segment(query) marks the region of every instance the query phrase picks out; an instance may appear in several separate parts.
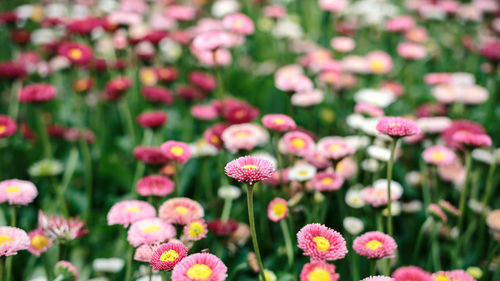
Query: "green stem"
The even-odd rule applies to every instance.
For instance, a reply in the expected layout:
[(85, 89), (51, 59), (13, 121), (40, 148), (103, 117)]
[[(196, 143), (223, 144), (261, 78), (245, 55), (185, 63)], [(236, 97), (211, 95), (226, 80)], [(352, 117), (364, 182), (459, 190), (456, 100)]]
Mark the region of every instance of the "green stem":
[(41, 109), (37, 106), (35, 106), (37, 113), (38, 116), (36, 118), (38, 122), (38, 128), (43, 148), (45, 158), (50, 159), (54, 158), (53, 157), (52, 150), (45, 123), (43, 119), (43, 113)]
[(225, 199), (223, 207), (223, 209), (221, 217), (222, 221), (227, 221), (229, 218), (232, 206), (232, 199), (228, 198), (229, 199)]
[(153, 269), (152, 267), (149, 267), (149, 274), (148, 272), (149, 277), (149, 281), (152, 281)]
[(466, 201), (468, 193), (469, 187), (468, 180), (469, 182), (472, 158), (471, 154), (467, 149), (465, 152), (465, 177), (462, 189), (460, 198), (459, 207), (460, 215), (458, 225), (458, 233), (455, 250), (456, 252), (454, 264), (457, 266), (461, 251), (461, 244), (462, 240), (460, 236), (461, 236), (464, 219), (466, 215)]
[(358, 263), (358, 261), (359, 263), (357, 254), (353, 253), (355, 254), (351, 254), (351, 266), (353, 281), (358, 281), (360, 280), (360, 276)]
[(291, 268), (294, 262), (294, 255), (291, 237), (290, 232), (288, 228), (288, 226), (285, 220), (284, 219), (280, 221), (280, 225), (283, 233), (285, 244), (288, 260), (288, 264), (290, 268)]
[(425, 230), (427, 226), (432, 220), (431, 218), (428, 218), (422, 225), (420, 228), (417, 238), (413, 254), (412, 260), (412, 264), (416, 264), (417, 257), (420, 250), (423, 239), (425, 232)]
[(391, 153), (390, 152), (390, 157), (387, 168), (387, 196), (388, 202), (387, 206), (388, 210), (387, 221), (387, 229), (389, 236), (393, 236), (392, 218), (392, 214), (391, 203), (392, 203), (391, 192), (392, 172), (394, 161), (394, 155), (397, 142), (398, 138), (392, 138), (391, 143), (390, 149)]
[(181, 192), (180, 187), (178, 184), (179, 165), (177, 162), (176, 162), (173, 163), (174, 167), (174, 184), (176, 195), (177, 197), (181, 196)]
[(434, 225), (433, 232), (432, 230), (431, 245), (432, 256), (434, 271), (442, 270), (441, 269), (440, 257), (439, 252), (439, 244), (438, 239), (439, 231), (441, 227), (441, 223), (439, 222), (435, 222)]
[(41, 255), (41, 257), (43, 264), (44, 269), (47, 280), (52, 280), (52, 272), (51, 268), (50, 263), (49, 261), (46, 253), (45, 253)]
[(376, 274), (376, 265), (377, 259), (370, 259), (370, 276), (375, 276)]
[(16, 226), (17, 218), (17, 210), (16, 205), (11, 205), (11, 226), (15, 227)]
[(55, 189), (56, 193), (59, 203), (61, 210), (61, 211), (65, 217), (68, 217), (69, 216), (69, 212), (67, 207), (65, 198), (64, 197), (64, 191), (61, 185), (58, 184), (56, 179), (55, 176), (52, 176), (51, 178), (51, 182), (54, 189)]
[(126, 268), (125, 275), (125, 281), (129, 281), (132, 280), (132, 264), (133, 260), (134, 250), (133, 246), (130, 243), (128, 252)]
[(0, 281), (4, 281), (4, 276), (5, 262), (6, 258), (3, 256), (1, 257), (0, 258)]
[(124, 126), (125, 126), (134, 144), (136, 143), (136, 139), (134, 125), (131, 111), (125, 98), (119, 104), (120, 112), (122, 116), (122, 122), (126, 123), (125, 124)]
[(480, 239), (482, 240), (484, 233), (486, 213), (487, 207), (493, 190), (494, 180), (495, 173), (497, 164), (496, 159), (497, 157), (495, 152), (493, 161), (491, 164), (489, 168), (488, 173), (486, 184), (485, 191), (482, 202), (482, 209), (480, 223), (481, 221), (481, 227), (480, 232), (481, 234)]
[(265, 281), (264, 269), (261, 257), (258, 243), (256, 230), (254, 217), (253, 200), (253, 189), (254, 187), (249, 184), (247, 184), (247, 199), (248, 211), (249, 221), (253, 245), (258, 264), (260, 277), (261, 281)]
[(376, 214), (376, 229), (379, 231), (383, 232), (384, 230), (383, 224), (382, 211), (377, 211)]

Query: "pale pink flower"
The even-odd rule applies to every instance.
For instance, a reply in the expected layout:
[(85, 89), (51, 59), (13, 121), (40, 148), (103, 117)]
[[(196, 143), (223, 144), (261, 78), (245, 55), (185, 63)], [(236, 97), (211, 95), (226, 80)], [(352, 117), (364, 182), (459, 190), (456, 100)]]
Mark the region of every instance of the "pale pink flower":
[(186, 162), (191, 158), (192, 154), (191, 150), (189, 147), (189, 145), (183, 142), (175, 141), (166, 141), (168, 142), (163, 143), (160, 148), (166, 157), (170, 160), (180, 163), (184, 163)]
[(260, 126), (254, 124), (248, 123), (241, 124), (232, 125), (225, 129), (222, 134), (221, 137), (225, 147), (229, 150), (233, 152), (237, 152), (239, 150), (251, 150), (258, 146), (265, 144), (269, 139), (269, 134), (265, 129)]
[(352, 51), (355, 47), (356, 46), (355, 42), (352, 38), (348, 37), (344, 37), (338, 36), (340, 37), (335, 37), (331, 39), (330, 44), (333, 50), (343, 53), (346, 53)]
[(113, 205), (107, 215), (107, 221), (108, 225), (112, 225), (119, 224), (125, 227), (127, 227), (134, 222), (148, 218), (152, 218), (156, 216), (156, 211), (154, 207), (150, 204), (146, 202), (137, 200), (128, 200), (119, 202)]
[(436, 165), (448, 165), (452, 164), (455, 159), (455, 153), (450, 149), (446, 147), (442, 146), (433, 146), (424, 150), (423, 154), (422, 155), (424, 160), (428, 163)]
[(197, 219), (190, 222), (185, 225), (183, 230), (184, 236), (187, 240), (192, 241), (197, 241), (203, 239), (201, 238), (205, 238), (208, 231), (207, 224), (206, 224), (204, 219)]
[(291, 103), (296, 106), (303, 107), (307, 107), (311, 106), (316, 105), (322, 102), (324, 98), (324, 92), (318, 89), (311, 89), (313, 90), (297, 92), (291, 96)]
[(397, 245), (393, 238), (388, 235), (378, 231), (371, 231), (373, 232), (368, 232), (356, 238), (353, 242), (353, 248), (357, 253), (370, 259), (378, 259), (392, 256), (397, 248)]
[(368, 65), (368, 67), (371, 73), (378, 74), (385, 74), (389, 72), (392, 68), (393, 64), (392, 62), (392, 58), (387, 53), (380, 51), (373, 51), (366, 55), (365, 59)]
[[(376, 189), (372, 187), (366, 187), (361, 190), (361, 197), (366, 204), (371, 205), (371, 206), (376, 208), (384, 206), (387, 204), (388, 200), (387, 190), (385, 189)], [(392, 201), (397, 200), (401, 197), (398, 193), (393, 190), (391, 190), (391, 197)]]
[(303, 267), (300, 274), (300, 281), (321, 281), (325, 280), (330, 281), (335, 281), (339, 280), (340, 276), (339, 274), (335, 272), (335, 266), (324, 261), (316, 261), (305, 264)]
[(210, 50), (214, 50), (223, 47), (232, 47), (232, 40), (230, 36), (227, 32), (219, 31), (211, 31), (209, 32), (205, 32), (198, 35), (193, 39), (193, 45), (196, 49), (209, 51)]
[(407, 42), (403, 42), (399, 44), (398, 43), (397, 50), (398, 54), (402, 57), (406, 59), (411, 59), (416, 60), (425, 58), (427, 56), (427, 52), (424, 46), (420, 45), (421, 44)]
[(204, 215), (204, 210), (202, 206), (197, 202), (191, 199), (183, 197), (178, 198), (173, 198), (166, 201), (160, 206), (159, 211), (159, 217), (171, 223), (176, 224), (180, 224), (184, 225), (194, 220), (202, 218)]
[(40, 210), (38, 214), (38, 228), (42, 230), (46, 235), (52, 239), (56, 240), (60, 240), (64, 242), (68, 242), (80, 237), (88, 233), (88, 229), (85, 228), (85, 222), (81, 220), (77, 217), (73, 217), (65, 218), (61, 216), (56, 216), (48, 217)]
[(159, 245), (157, 244), (150, 245), (144, 244), (136, 248), (134, 255), (134, 260), (147, 263), (151, 260), (151, 257), (156, 249)]
[(223, 22), (223, 26), (227, 29), (239, 34), (246, 35), (252, 34), (254, 31), (254, 26), (253, 22), (247, 15), (239, 13), (233, 13), (235, 14), (230, 14), (224, 17)]
[(173, 18), (180, 21), (189, 21), (194, 19), (196, 15), (196, 11), (194, 7), (185, 5), (171, 5), (166, 7), (165, 14), (168, 17)]
[(188, 250), (186, 246), (181, 243), (173, 242), (168, 242), (170, 243), (163, 244), (156, 248), (151, 257), (149, 262), (151, 266), (152, 266), (154, 270), (169, 271), (173, 269), (179, 262), (187, 256)]
[(26, 205), (30, 203), (35, 199), (38, 194), (37, 189), (33, 183), (26, 181), (15, 179), (0, 181), (0, 203), (7, 202), (11, 205)]
[(387, 31), (392, 32), (403, 32), (412, 28), (415, 26), (415, 23), (412, 16), (406, 15), (402, 15), (397, 17), (389, 19), (385, 24), (385, 27)]
[(312, 180), (312, 184), (315, 189), (316, 190), (321, 192), (324, 191), (334, 191), (340, 189), (344, 182), (344, 178), (338, 174), (334, 172), (321, 172), (316, 174)]
[(420, 130), (414, 121), (413, 121), (399, 117), (382, 117), (379, 121), (376, 128), (381, 134), (385, 134), (394, 137), (401, 137), (414, 135), (420, 133)]
[(476, 134), (464, 131), (459, 131), (455, 133), (454, 133), (452, 137), (453, 141), (464, 146), (469, 147), (477, 147), (490, 146), (492, 145), (492, 141), (490, 137), (486, 134)]
[(381, 109), (375, 106), (368, 103), (361, 102), (356, 104), (354, 108), (354, 112), (366, 115), (369, 117), (381, 117), (385, 115), (384, 111)]
[(355, 150), (352, 146), (348, 144), (346, 140), (340, 137), (325, 137), (320, 139), (317, 144), (317, 148), (321, 155), (326, 158), (338, 161), (345, 157), (354, 154)]
[(347, 7), (348, 3), (347, 0), (319, 0), (319, 4), (320, 8), (326, 11), (333, 12), (338, 12), (343, 10)]
[(175, 186), (173, 182), (167, 177), (159, 175), (151, 175), (142, 178), (137, 182), (136, 187), (138, 194), (142, 196), (157, 196), (161, 197), (166, 196), (174, 191)]
[(4, 226), (0, 226), (0, 256), (7, 256), (16, 255), (18, 251), (28, 249), (30, 244), (30, 240), (28, 236), (25, 231), (15, 227)]
[(28, 250), (30, 253), (38, 257), (39, 256), (46, 251), (51, 247), (53, 242), (51, 238), (46, 235), (45, 234), (42, 230), (38, 229), (29, 232), (28, 235), (30, 240), (30, 244)]
[(290, 117), (286, 115), (282, 114), (268, 114), (264, 116), (263, 115), (262, 121), (263, 125), (267, 128), (274, 131), (281, 132), (293, 130), (296, 128), (296, 124), (294, 120)]
[(281, 141), (283, 145), (284, 151), (286, 153), (290, 153), (299, 156), (304, 157), (308, 155), (315, 150), (315, 144), (313, 139), (307, 134), (299, 131), (292, 131), (287, 133), (282, 137)]
[(150, 218), (141, 220), (132, 224), (127, 234), (127, 241), (135, 247), (145, 244), (150, 245), (164, 242), (168, 239), (175, 237), (176, 233), (175, 227), (169, 223), (162, 219), (158, 218)]
[(198, 253), (187, 256), (174, 267), (171, 277), (173, 281), (197, 281), (201, 280), (208, 281), (224, 281), (227, 277), (227, 268), (221, 260), (213, 254), (207, 253)]
[(267, 213), (268, 217), (271, 221), (276, 222), (280, 221), (286, 218), (288, 214), (288, 202), (281, 198), (277, 197), (270, 201), (267, 208)]

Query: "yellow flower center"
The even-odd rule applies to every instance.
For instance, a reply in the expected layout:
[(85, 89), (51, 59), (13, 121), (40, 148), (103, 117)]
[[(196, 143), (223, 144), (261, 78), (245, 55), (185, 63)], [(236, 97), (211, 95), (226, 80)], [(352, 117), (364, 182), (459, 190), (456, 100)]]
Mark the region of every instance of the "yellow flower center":
[(161, 229), (160, 226), (156, 225), (150, 225), (152, 226), (145, 227), (142, 231), (145, 233), (150, 233), (158, 231)]
[(279, 118), (275, 118), (274, 120), (273, 118), (273, 123), (276, 125), (281, 125), (285, 123), (285, 121), (283, 119)]
[(329, 241), (325, 238), (321, 236), (317, 236), (312, 239), (316, 244), (317, 249), (321, 251), (326, 251), (329, 249), (330, 245)]
[(239, 20), (235, 20), (233, 23), (233, 27), (239, 29), (244, 27), (244, 23), (243, 21), (238, 19)]
[(202, 224), (198, 222), (194, 222), (190, 224), (189, 235), (193, 237), (196, 237), (202, 234), (204, 230), (204, 228)]
[(143, 70), (140, 75), (141, 81), (142, 83), (147, 85), (151, 85), (155, 84), (156, 80), (156, 76), (154, 72), (151, 70)]
[(40, 250), (44, 249), (49, 243), (49, 239), (46, 237), (42, 235), (37, 235), (33, 237), (31, 241), (31, 244), (35, 249)]
[(87, 84), (85, 79), (80, 79), (75, 82), (75, 90), (79, 92), (81, 92), (87, 90)]
[(297, 148), (301, 148), (305, 146), (306, 144), (304, 140), (300, 138), (293, 138), (291, 142), (293, 146)]
[(176, 156), (180, 156), (184, 153), (184, 149), (182, 147), (178, 146), (174, 146), (172, 147), (171, 147), (170, 151)]
[(365, 245), (366, 247), (367, 248), (374, 251), (378, 249), (384, 245), (379, 241), (374, 239), (375, 240), (371, 240)]
[(245, 131), (239, 131), (241, 132), (236, 132), (235, 135), (236, 138), (245, 138), (249, 136), (249, 133)]
[(242, 169), (248, 170), (253, 169), (251, 170), (255, 169), (259, 169), (260, 168), (256, 165), (250, 164), (248, 164), (243, 166), (240, 168)]
[(441, 152), (435, 152), (431, 155), (431, 159), (434, 161), (442, 161), (445, 157), (445, 155)]
[(0, 237), (0, 245), (8, 243), (13, 242), (13, 238), (12, 237), (7, 235), (1, 234)]
[(331, 184), (333, 183), (333, 179), (329, 177), (327, 177), (320, 180), (321, 183), (326, 185)]
[(6, 188), (6, 192), (9, 194), (17, 193), (20, 192), (20, 187), (16, 186), (10, 186)]
[(326, 270), (318, 268), (315, 269), (309, 273), (308, 278), (309, 281), (330, 281), (330, 275)]
[(301, 170), (303, 171), (299, 171), (298, 174), (298, 175), (303, 176), (307, 176), (309, 174), (307, 170)]
[(187, 276), (192, 279), (195, 280), (206, 280), (210, 277), (212, 273), (212, 269), (208, 266), (204, 264), (196, 264), (192, 266), (187, 270)]
[(220, 142), (219, 138), (217, 136), (213, 135), (210, 137), (210, 138), (212, 142), (212, 143), (217, 144), (221, 143)]
[(160, 261), (165, 262), (170, 262), (174, 261), (178, 258), (179, 254), (174, 250), (170, 249), (172, 250), (164, 251), (160, 257)]
[(124, 210), (127, 212), (131, 212), (136, 213), (140, 211), (140, 208), (136, 206), (131, 206), (129, 207), (128, 207)]
[(0, 134), (4, 133), (6, 131), (7, 127), (4, 125), (0, 125)]
[(175, 206), (175, 211), (183, 215), (189, 212), (189, 209), (183, 206), (177, 206), (176, 208)]
[(336, 151), (342, 148), (342, 146), (338, 144), (332, 144), (334, 145), (330, 145), (328, 148), (329, 151)]
[(376, 73), (378, 73), (384, 71), (385, 67), (384, 63), (380, 60), (373, 60), (370, 66), (372, 71)]
[(69, 57), (76, 60), (80, 59), (83, 55), (82, 51), (80, 49), (74, 48), (76, 49), (71, 49), (69, 52)]
[(280, 203), (276, 203), (272, 208), (273, 213), (277, 216), (279, 217), (283, 215), (286, 211), (286, 206), (284, 204)]
[(446, 276), (447, 275), (441, 274), (438, 276), (434, 277), (434, 280), (437, 281), (450, 281), (450, 279)]

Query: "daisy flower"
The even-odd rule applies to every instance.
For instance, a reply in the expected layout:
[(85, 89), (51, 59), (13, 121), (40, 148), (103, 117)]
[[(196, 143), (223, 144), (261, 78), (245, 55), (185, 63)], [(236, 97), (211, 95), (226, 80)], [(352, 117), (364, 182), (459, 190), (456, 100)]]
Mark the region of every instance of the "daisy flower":
[(47, 236), (42, 230), (38, 229), (29, 232), (28, 235), (30, 240), (30, 244), (28, 250), (30, 253), (38, 257), (39, 256), (46, 251), (52, 246), (52, 239)]
[(174, 242), (170, 242), (165, 244), (160, 245), (153, 253), (150, 260), (150, 264), (153, 268), (155, 270), (169, 271), (173, 269), (175, 265), (176, 265), (183, 259), (187, 256), (188, 249), (181, 243)]
[(241, 124), (232, 125), (228, 127), (222, 132), (221, 137), (225, 147), (229, 150), (233, 152), (237, 152), (239, 150), (251, 150), (258, 146), (265, 144), (269, 139), (269, 134), (265, 129), (260, 126), (254, 124), (248, 123)]
[[(371, 205), (371, 206), (376, 208), (381, 207), (386, 205), (388, 201), (387, 190), (385, 189), (376, 189), (372, 187), (367, 187), (362, 189), (360, 195), (365, 204)], [(391, 199), (393, 200), (397, 200), (401, 197), (396, 194), (396, 191), (392, 190), (391, 191)]]
[(281, 141), (283, 144), (284, 151), (291, 154), (304, 157), (310, 154), (314, 149), (315, 144), (313, 140), (310, 136), (305, 133), (298, 131), (287, 132), (282, 138)]
[(198, 219), (190, 222), (184, 226), (184, 230), (183, 231), (186, 238), (191, 241), (197, 241), (203, 238), (205, 238), (208, 231), (208, 229), (204, 219)]
[(281, 132), (293, 130), (296, 128), (296, 124), (294, 120), (290, 117), (286, 115), (282, 114), (268, 114), (263, 116), (262, 121), (263, 125), (268, 129), (279, 132)]
[(38, 228), (42, 230), (46, 235), (52, 239), (56, 240), (60, 240), (64, 242), (68, 242), (80, 237), (88, 233), (88, 229), (85, 228), (86, 225), (85, 222), (77, 217), (73, 217), (65, 218), (61, 216), (56, 216), (48, 217), (40, 210), (38, 214)]
[(469, 275), (466, 271), (462, 270), (454, 270), (450, 271), (440, 271), (432, 274), (432, 280), (440, 281), (443, 280), (464, 281), (476, 281), (473, 277)]
[(33, 183), (26, 181), (15, 179), (0, 181), (0, 203), (7, 202), (11, 205), (26, 205), (32, 202), (38, 194), (37, 189)]
[(173, 141), (167, 141), (161, 145), (161, 149), (165, 156), (170, 160), (181, 163), (184, 163), (191, 158), (192, 154), (191, 149), (190, 151), (189, 145), (183, 142)]
[(415, 135), (420, 133), (420, 129), (414, 121), (408, 120), (401, 117), (383, 117), (377, 122), (376, 128), (379, 133), (388, 135), (392, 137), (399, 137), (410, 136)]
[(14, 135), (16, 132), (17, 127), (16, 123), (13, 119), (6, 115), (0, 115), (0, 139)]
[(119, 202), (112, 206), (110, 210), (107, 215), (107, 221), (108, 225), (112, 225), (119, 224), (127, 227), (131, 224), (137, 221), (148, 218), (152, 218), (156, 216), (156, 211), (154, 207), (150, 204), (146, 202), (137, 200), (128, 200)]
[(397, 247), (397, 245), (393, 238), (381, 232), (377, 231), (371, 231), (373, 232), (368, 232), (356, 238), (353, 242), (353, 248), (357, 253), (370, 259), (378, 259), (386, 257), (393, 255)]
[(334, 172), (320, 172), (315, 175), (312, 180), (313, 187), (318, 191), (334, 191), (340, 189), (344, 182), (344, 178), (338, 174)]
[(260, 158), (249, 156), (245, 156), (236, 159), (228, 163), (225, 167), (225, 171), (226, 175), (239, 181), (243, 181), (248, 182), (251, 186), (254, 182), (258, 182), (266, 179), (272, 176), (274, 170), (271, 162)]
[(342, 259), (348, 252), (345, 241), (341, 234), (332, 229), (320, 224), (315, 223), (313, 224), (309, 224), (305, 226), (297, 233), (298, 247), (304, 251), (304, 255), (310, 256), (312, 261), (327, 260), (335, 260)]
[(454, 142), (467, 147), (475, 147), (490, 146), (492, 145), (492, 141), (490, 137), (486, 134), (477, 134), (471, 133), (464, 131), (459, 131), (459, 132), (454, 133), (452, 138)]
[(289, 169), (289, 179), (293, 181), (301, 181), (299, 182), (307, 181), (311, 179), (316, 175), (316, 171), (317, 171), (315, 166), (308, 164), (296, 164), (296, 165)]
[(224, 17), (222, 23), (224, 27), (225, 28), (234, 32), (238, 34), (244, 35), (248, 35), (253, 33), (254, 31), (254, 25), (252, 21), (247, 15), (239, 13), (233, 13), (235, 14), (230, 14)]
[(417, 266), (407, 266), (405, 267), (400, 267), (393, 272), (392, 276), (394, 279), (394, 281), (432, 281), (430, 273)]
[(300, 274), (300, 281), (325, 281), (323, 280), (331, 281), (335, 281), (339, 280), (339, 274), (335, 272), (335, 265), (329, 264), (324, 261), (314, 261), (304, 265)]
[(452, 164), (455, 159), (455, 156), (454, 152), (450, 149), (446, 147), (442, 146), (433, 146), (424, 150), (423, 155), (422, 153), (423, 158), (427, 163), (437, 165), (448, 165)]
[(286, 200), (277, 197), (272, 200), (268, 205), (267, 209), (267, 213), (268, 217), (271, 221), (276, 222), (280, 221), (286, 218), (288, 214), (288, 203)]
[(373, 51), (366, 55), (365, 59), (369, 69), (371, 73), (378, 74), (385, 74), (389, 72), (392, 68), (393, 64), (392, 62), (392, 58), (387, 53), (380, 51)]
[(172, 281), (197, 281), (201, 280), (208, 281), (221, 281), (226, 280), (227, 276), (227, 268), (224, 264), (219, 258), (212, 254), (208, 253), (198, 253), (196, 254), (190, 255), (185, 258), (176, 265), (172, 272)]
[(18, 228), (14, 227), (4, 226), (0, 226), (0, 256), (7, 256), (16, 255), (17, 251), (29, 249), (28, 248), (30, 245), (30, 240), (26, 232)]
[(154, 252), (159, 246), (158, 244), (149, 245), (143, 244), (136, 248), (134, 255), (134, 260), (142, 262), (149, 263)]
[(161, 197), (169, 195), (173, 192), (175, 187), (173, 182), (167, 177), (159, 175), (151, 175), (142, 178), (137, 182), (136, 187), (138, 194), (142, 196), (156, 196)]
[(159, 217), (165, 220), (170, 223), (176, 224), (180, 224), (184, 225), (194, 220), (202, 218), (204, 215), (204, 210), (202, 206), (197, 202), (188, 198), (183, 197), (179, 198), (173, 198), (166, 201), (160, 206), (159, 211)]
[(21, 103), (41, 103), (49, 101), (55, 98), (57, 91), (56, 87), (50, 84), (44, 83), (36, 83), (34, 84), (28, 85), (22, 88), (18, 94), (18, 98)]
[(317, 144), (318, 151), (323, 155), (323, 157), (337, 161), (347, 156), (352, 155), (356, 150), (346, 142), (343, 138), (337, 137), (325, 137), (320, 140)]
[(354, 217), (350, 217), (348, 216), (344, 218), (343, 223), (343, 227), (352, 235), (357, 235), (362, 232), (364, 228), (364, 224), (363, 221), (358, 218)]
[(173, 237), (175, 237), (176, 233), (175, 227), (169, 223), (159, 218), (149, 218), (133, 223), (128, 231), (127, 235), (127, 239), (135, 248), (143, 244), (147, 244), (149, 245), (162, 242)]
[(380, 275), (378, 276), (370, 276), (361, 280), (362, 281), (395, 281), (394, 278), (389, 277)]
[(229, 218), (226, 222), (220, 219), (216, 219), (208, 222), (208, 227), (210, 231), (219, 236), (225, 236), (233, 234), (238, 228), (239, 226), (237, 221), (230, 219)]
[(150, 146), (138, 146), (134, 148), (133, 152), (133, 156), (138, 160), (144, 163), (149, 164), (162, 164), (168, 161), (168, 160), (161, 150), (160, 147)]

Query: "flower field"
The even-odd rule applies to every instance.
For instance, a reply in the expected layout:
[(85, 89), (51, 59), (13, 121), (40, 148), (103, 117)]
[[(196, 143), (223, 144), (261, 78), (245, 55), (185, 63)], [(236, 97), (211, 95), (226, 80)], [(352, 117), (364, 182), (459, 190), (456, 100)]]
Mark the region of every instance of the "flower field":
[(5, 0), (0, 6), (0, 281), (251, 281), (500, 281), (500, 141), (500, 2), (491, 0), (190, 0)]

